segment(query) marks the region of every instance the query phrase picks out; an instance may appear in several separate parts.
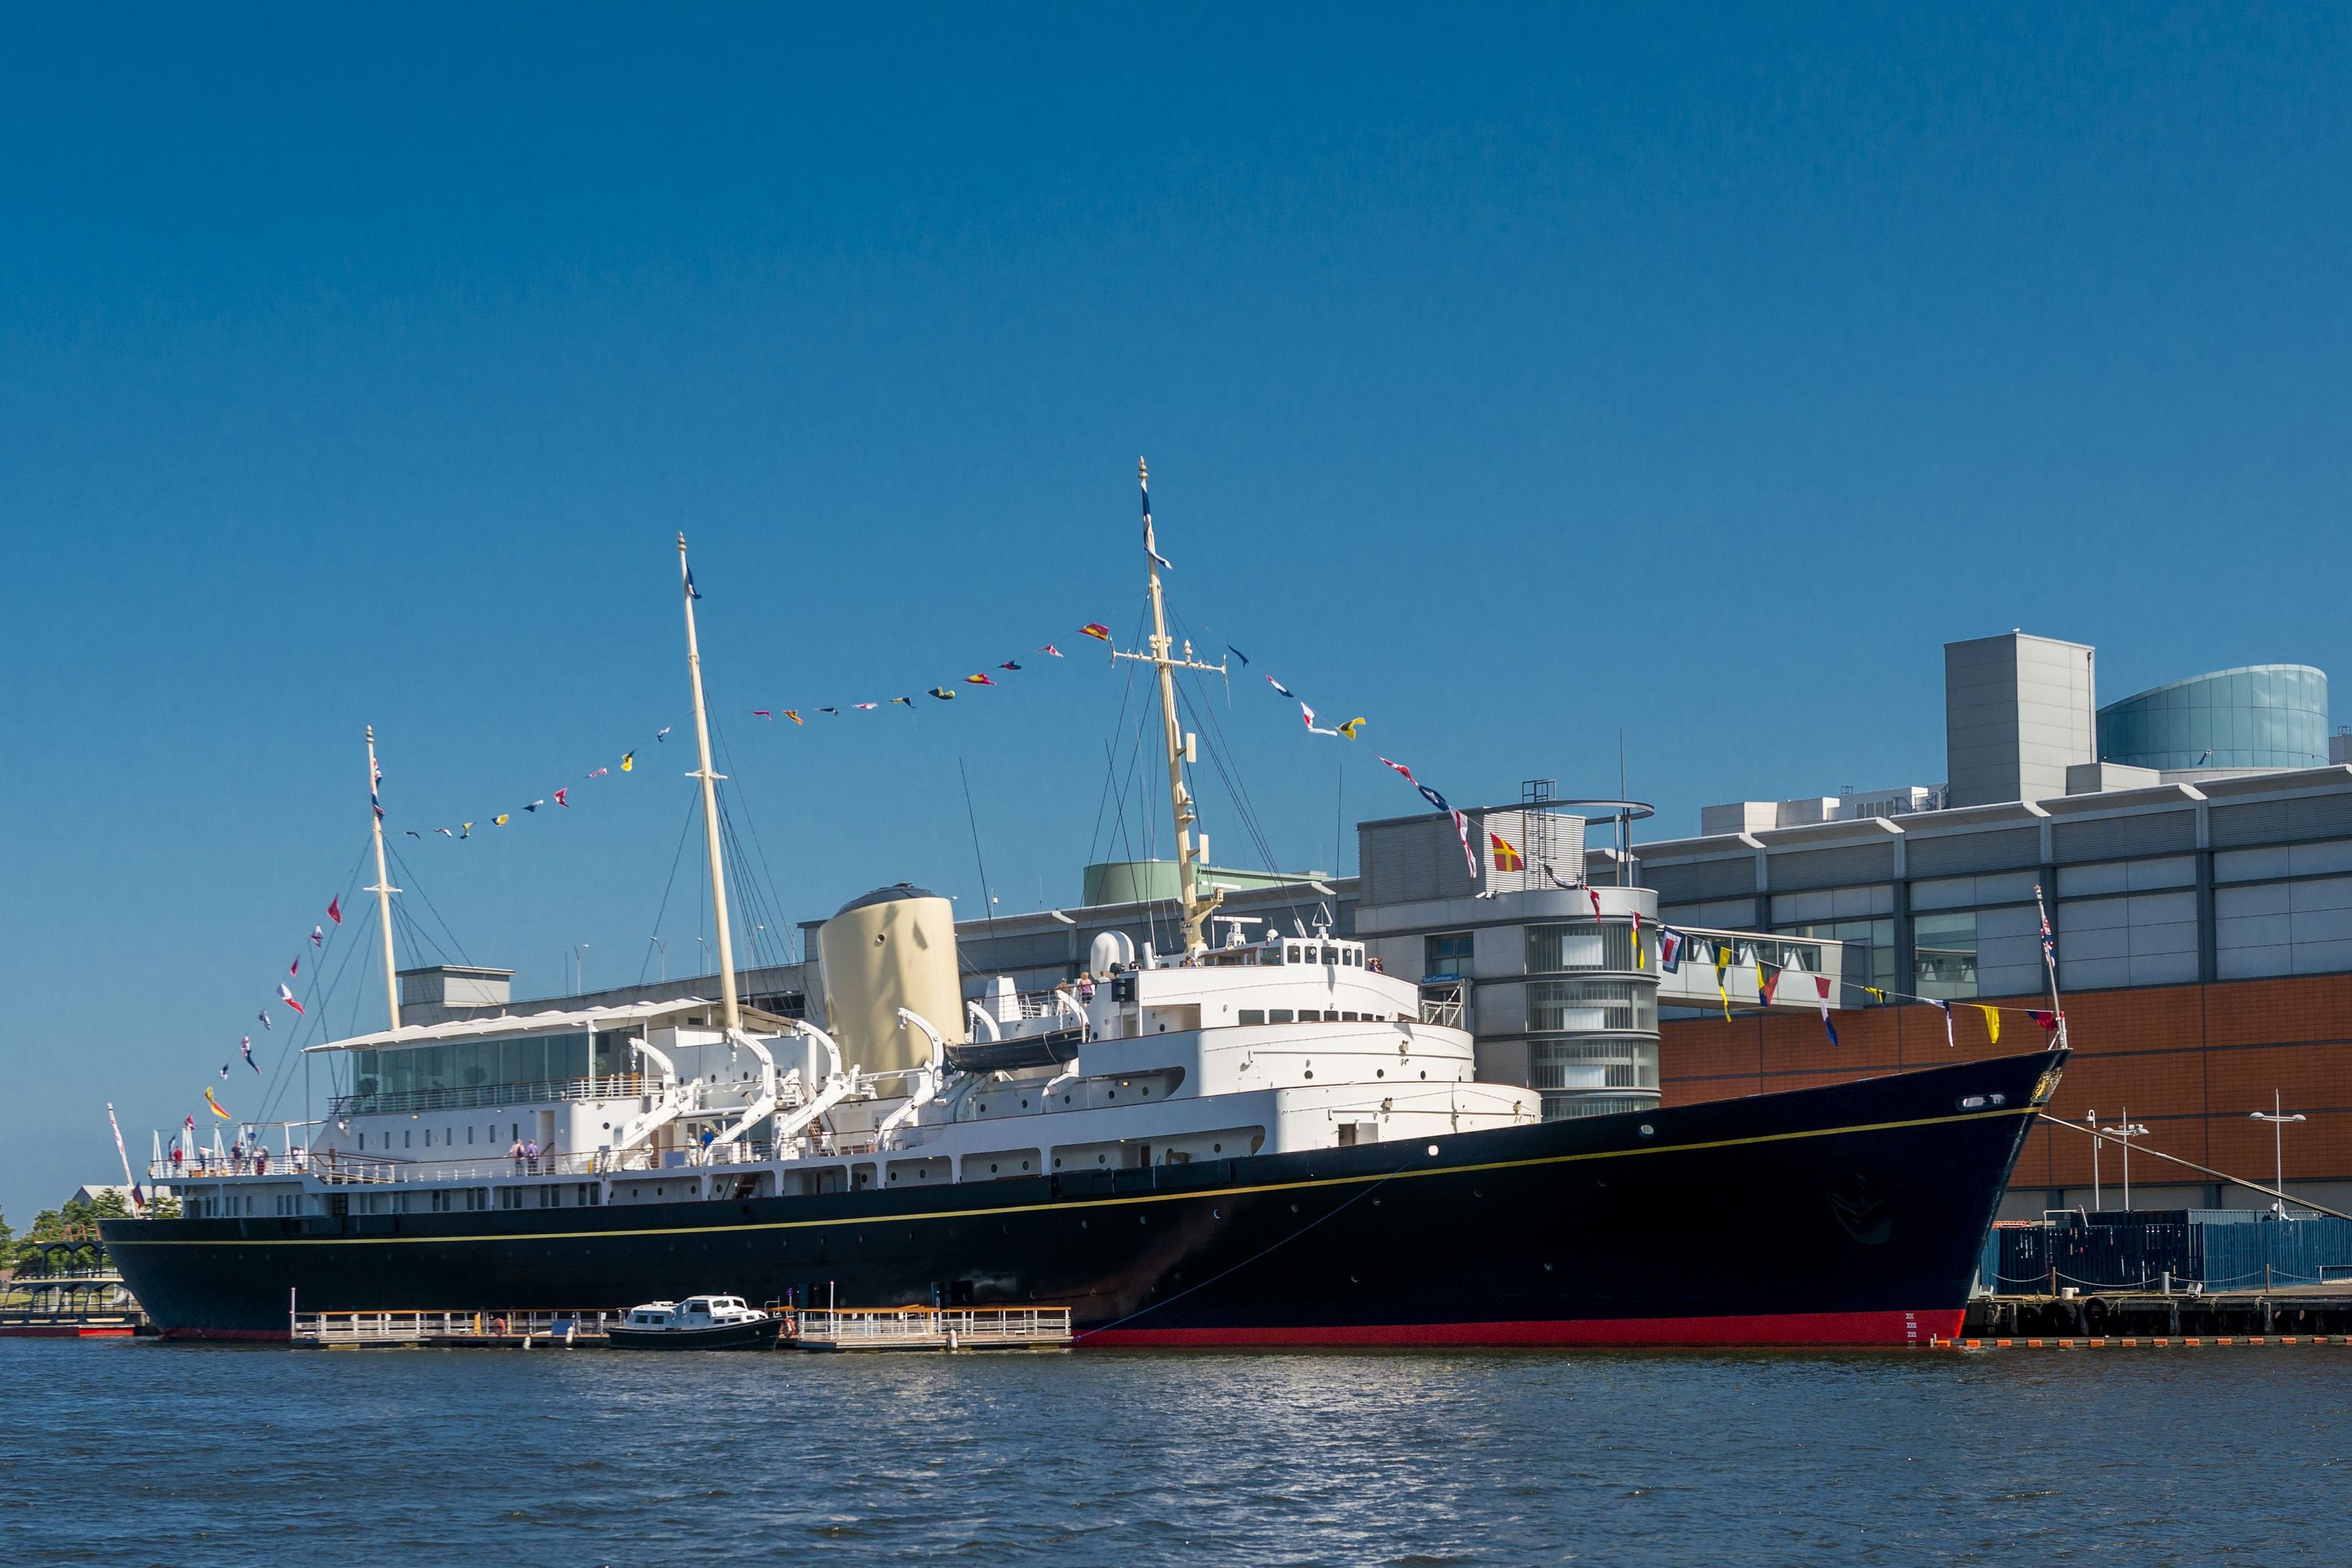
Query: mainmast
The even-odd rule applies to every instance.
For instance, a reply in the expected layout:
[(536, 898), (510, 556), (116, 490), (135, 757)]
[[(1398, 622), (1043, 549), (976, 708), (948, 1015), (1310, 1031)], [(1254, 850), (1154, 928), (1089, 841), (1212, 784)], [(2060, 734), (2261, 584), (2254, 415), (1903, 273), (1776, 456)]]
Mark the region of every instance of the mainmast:
[(376, 882), (365, 890), (377, 893), (383, 954), (383, 973), (390, 1027), (397, 1030), (401, 1025), (390, 898), (391, 893), (401, 890), (389, 884), (382, 824), (383, 818), (379, 790), (381, 773), (376, 760), (373, 727), (366, 726), (373, 847), (377, 874)]
[(700, 766), (693, 775), (701, 781), (708, 859), (723, 1002), (724, 1026), (730, 1033), (740, 1029), (740, 1017), (732, 953), (715, 785), (720, 776), (713, 771), (693, 605), (698, 596), (687, 559), (687, 542), (681, 531), (677, 542), (695, 721)]
[(1212, 888), (1204, 897), (1199, 892), (1197, 868), (1208, 859), (1208, 839), (1204, 832), (1195, 844), (1191, 829), (1197, 817), (1193, 799), (1184, 779), (1183, 767), (1196, 757), (1196, 738), (1181, 730), (1171, 671), (1181, 668), (1225, 675), (1226, 665), (1196, 661), (1188, 638), (1181, 658), (1172, 656), (1172, 641), (1167, 630), (1160, 571), (1165, 560), (1157, 552), (1148, 489), (1148, 467), (1139, 458), (1139, 479), (1142, 502), (1143, 537), (1152, 624), (1149, 653), (1114, 651), (1114, 657), (1150, 661), (1156, 667), (1163, 724), (1171, 799), (1178, 853), (1178, 879), (1184, 951), (1188, 955), (1205, 950), (1204, 928), (1214, 909), (1222, 902), (1223, 889)]

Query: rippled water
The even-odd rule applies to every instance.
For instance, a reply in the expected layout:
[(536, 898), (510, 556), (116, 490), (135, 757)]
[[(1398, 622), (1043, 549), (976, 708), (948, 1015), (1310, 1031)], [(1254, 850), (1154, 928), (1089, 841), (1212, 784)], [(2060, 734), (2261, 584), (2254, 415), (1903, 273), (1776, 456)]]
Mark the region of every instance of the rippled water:
[(651, 1356), (604, 1352), (348, 1352), (0, 1341), (0, 1556), (12, 1563), (640, 1564), (755, 1553), (791, 1563), (2345, 1563), (2352, 1554), (2345, 1502), (2352, 1471), (2352, 1347), (1823, 1355), (1120, 1353), (1050, 1356)]

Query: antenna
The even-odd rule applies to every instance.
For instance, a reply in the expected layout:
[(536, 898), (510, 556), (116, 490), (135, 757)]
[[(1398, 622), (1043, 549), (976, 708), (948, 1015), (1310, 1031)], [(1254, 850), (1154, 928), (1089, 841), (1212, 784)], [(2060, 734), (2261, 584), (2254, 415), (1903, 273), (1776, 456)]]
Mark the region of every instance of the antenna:
[(689, 668), (700, 766), (691, 776), (700, 779), (711, 895), (721, 984), (725, 1028), (731, 1034), (740, 1030), (740, 1019), (732, 955), (715, 786), (721, 777), (713, 771), (693, 605), (698, 597), (688, 563), (686, 537), (680, 531), (677, 540)]
[(1181, 658), (1172, 656), (1172, 641), (1167, 631), (1160, 572), (1166, 560), (1158, 553), (1148, 491), (1148, 467), (1139, 458), (1139, 481), (1142, 502), (1143, 538), (1152, 625), (1149, 653), (1114, 650), (1112, 658), (1149, 662), (1156, 668), (1169, 771), (1170, 794), (1178, 852), (1178, 878), (1183, 947), (1186, 956), (1206, 951), (1203, 927), (1223, 899), (1223, 889), (1212, 887), (1204, 898), (1198, 890), (1197, 867), (1207, 858), (1205, 834), (1196, 847), (1191, 826), (1198, 819), (1193, 799), (1184, 779), (1183, 768), (1194, 752), (1194, 739), (1182, 733), (1173, 692), (1172, 670), (1185, 668), (1226, 675), (1226, 665), (1196, 661), (1188, 640)]
[(381, 772), (376, 758), (373, 728), (370, 724), (365, 731), (369, 767), (373, 851), (378, 880), (365, 890), (376, 892), (379, 901), (379, 921), (383, 932), (383, 971), (390, 1028), (398, 1029), (401, 1026), (394, 940), (389, 896), (399, 889), (389, 885), (382, 826), (383, 813), (380, 802)]

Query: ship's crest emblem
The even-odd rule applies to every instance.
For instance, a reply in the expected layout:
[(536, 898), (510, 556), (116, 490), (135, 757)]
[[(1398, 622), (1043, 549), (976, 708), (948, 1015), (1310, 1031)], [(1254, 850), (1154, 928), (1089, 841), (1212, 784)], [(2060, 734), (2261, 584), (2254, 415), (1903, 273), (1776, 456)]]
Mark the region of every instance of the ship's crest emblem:
[(1826, 1195), (1831, 1211), (1843, 1228), (1857, 1241), (1868, 1246), (1883, 1245), (1891, 1236), (1893, 1216), (1891, 1205), (1876, 1180), (1856, 1172), (1829, 1190)]

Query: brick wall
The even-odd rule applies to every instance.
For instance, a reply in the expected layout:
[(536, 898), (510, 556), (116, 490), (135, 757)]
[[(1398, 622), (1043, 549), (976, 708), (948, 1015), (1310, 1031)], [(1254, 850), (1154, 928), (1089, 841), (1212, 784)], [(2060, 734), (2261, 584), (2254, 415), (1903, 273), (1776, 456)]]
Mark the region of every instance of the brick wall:
[[(2264, 1182), (2273, 1171), (2273, 1130), (2248, 1114), (2271, 1108), (2273, 1089), (2310, 1120), (2284, 1131), (2288, 1181), (2352, 1180), (2352, 975), (2336, 974), (2086, 993), (2068, 1002), (2069, 1036), (2075, 1051), (2049, 1111), (2077, 1121), (2093, 1108), (2105, 1122), (2124, 1110), (2151, 1131), (2142, 1145)], [(1818, 1017), (1789, 1015), (1663, 1022), (1661, 1048), (1662, 1090), (1666, 1106), (1827, 1084), (1897, 1070), (2038, 1048), (2046, 1037), (2023, 1013), (2004, 1013), (1999, 1045), (1989, 1042), (1983, 1015), (1962, 1003), (1952, 1010), (1956, 1047), (1947, 1047), (1942, 1013), (1920, 1005), (1837, 1013), (1841, 1047), (1830, 1047)], [(2012, 1183), (2022, 1187), (2086, 1185), (2092, 1180), (2090, 1140), (2043, 1125), (2031, 1134)], [(2150, 1160), (2142, 1181), (2197, 1180), (2187, 1173)], [(2039, 997), (1987, 999), (2022, 1008), (2044, 1005)], [(2116, 1150), (2101, 1156), (2113, 1181)]]

